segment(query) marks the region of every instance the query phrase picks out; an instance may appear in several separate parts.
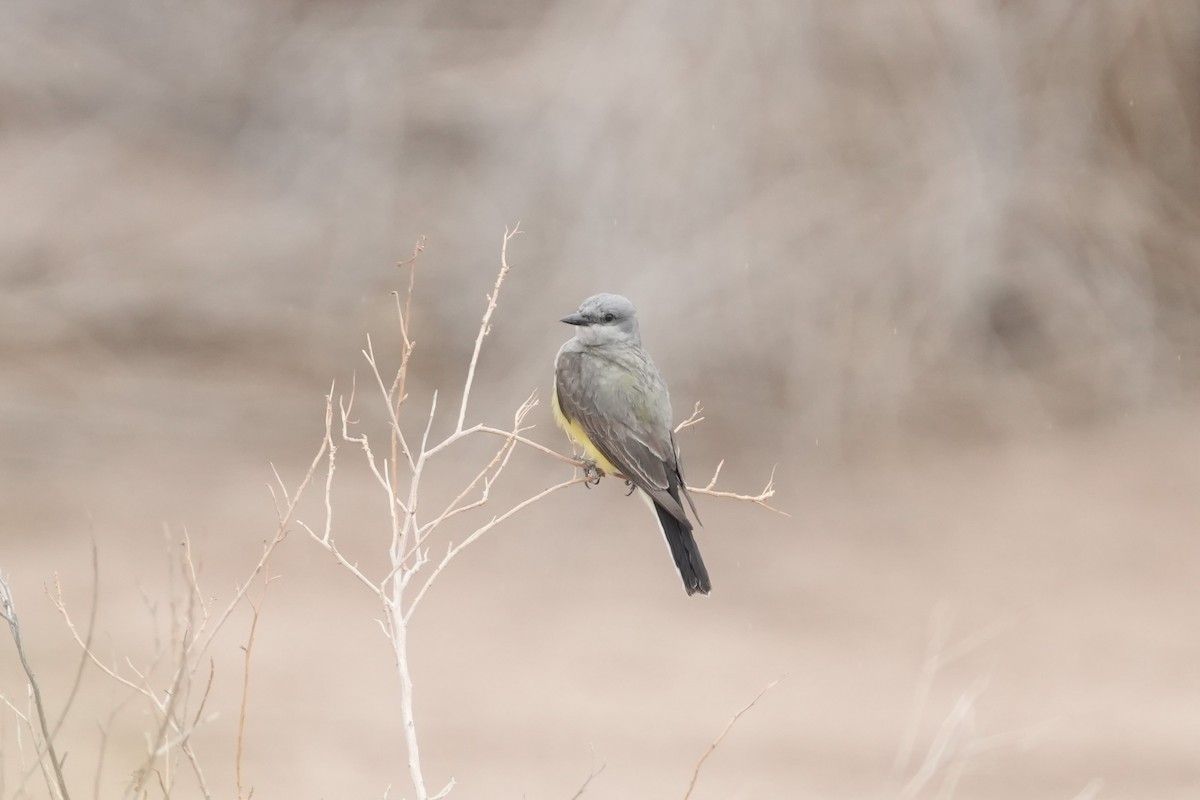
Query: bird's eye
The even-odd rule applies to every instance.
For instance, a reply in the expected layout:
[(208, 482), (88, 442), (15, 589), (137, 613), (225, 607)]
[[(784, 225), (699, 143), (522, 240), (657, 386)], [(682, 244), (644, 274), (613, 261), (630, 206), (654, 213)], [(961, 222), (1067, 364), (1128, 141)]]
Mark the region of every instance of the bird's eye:
[(614, 314), (610, 313), (606, 313), (604, 316), (604, 321), (607, 322), (612, 322), (614, 319)]

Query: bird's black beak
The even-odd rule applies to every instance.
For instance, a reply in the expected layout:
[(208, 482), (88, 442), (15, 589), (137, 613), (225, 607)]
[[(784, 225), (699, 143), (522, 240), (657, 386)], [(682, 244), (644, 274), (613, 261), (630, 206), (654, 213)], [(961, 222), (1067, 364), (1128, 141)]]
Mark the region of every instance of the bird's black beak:
[(569, 315), (561, 319), (561, 322), (571, 325), (577, 326), (588, 325), (588, 319), (577, 312)]

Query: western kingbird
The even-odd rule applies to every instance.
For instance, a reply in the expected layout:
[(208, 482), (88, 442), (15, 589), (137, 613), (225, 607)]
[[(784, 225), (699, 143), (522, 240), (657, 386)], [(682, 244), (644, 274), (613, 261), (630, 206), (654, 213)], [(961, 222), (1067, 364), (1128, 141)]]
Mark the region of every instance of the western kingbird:
[(697, 511), (683, 479), (673, 434), (672, 411), (666, 383), (641, 344), (635, 307), (626, 297), (602, 293), (586, 299), (576, 312), (560, 320), (576, 327), (576, 334), (557, 352), (552, 403), (555, 420), (601, 472), (620, 474), (629, 480), (652, 506), (688, 594), (709, 593), (712, 586), (693, 535), (693, 528), (681, 503), (682, 494), (699, 522)]

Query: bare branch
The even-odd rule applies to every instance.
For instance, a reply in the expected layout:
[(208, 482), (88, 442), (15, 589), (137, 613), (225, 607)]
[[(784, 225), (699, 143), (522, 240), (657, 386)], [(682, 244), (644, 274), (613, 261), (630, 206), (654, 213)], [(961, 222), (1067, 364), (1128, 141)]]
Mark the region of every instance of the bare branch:
[(341, 417), (341, 436), (344, 442), (358, 444), (363, 451), (370, 471), (380, 485), (394, 500), (395, 494), (389, 477), (380, 471), (367, 435), (352, 435), (349, 428), (353, 423), (350, 418), (351, 406), (346, 403), (344, 398), (339, 398), (339, 402)]
[[(251, 624), (244, 651), (244, 662), (242, 696), (239, 711), (235, 760), (235, 770), (237, 794), (239, 800), (243, 799), (244, 782), (243, 777), (245, 727), (248, 710), (252, 652), (256, 637), (256, 630), (260, 615), (260, 606), (251, 601), (250, 605), (252, 612)], [(263, 587), (260, 604), (264, 602), (271, 579), (268, 573), (264, 573)], [(253, 789), (249, 792), (252, 796)]]
[(413, 613), (433, 583), (449, 563), (464, 549), (472, 544), (488, 531), (520, 511), (554, 493), (570, 486), (586, 482), (588, 478), (581, 476), (576, 476), (541, 491), (514, 506), (504, 513), (495, 517), (488, 523), (478, 528), (459, 544), (449, 546), (446, 554), (427, 579), (409, 606), (404, 618), (406, 624), (410, 620)]
[[(200, 623), (197, 627), (197, 638), (209, 622), (210, 614), (208, 606), (204, 599), (202, 591), (199, 584), (199, 580), (192, 553), (190, 536), (185, 529), (182, 544), (183, 552), (182, 565), (192, 603), (199, 603), (201, 617)], [(189, 607), (189, 620), (193, 608)]]
[(429, 800), (440, 800), (449, 794), (456, 784), (456, 780), (452, 778), (439, 792), (429, 798)]
[(468, 403), (483, 340), (490, 331), (490, 321), (497, 304), (500, 288), (510, 269), (507, 260), (507, 248), (509, 241), (521, 232), (518, 223), (511, 231), (506, 228), (501, 247), (501, 267), (492, 291), (487, 297), (488, 305), (482, 318), (469, 366), (465, 384), (457, 423), (455, 428), (456, 432), (462, 432)]
[[(181, 652), (170, 689), (165, 693), (166, 699), (165, 703), (154, 697), (155, 704), (161, 709), (162, 718), (158, 728), (147, 749), (146, 759), (142, 766), (133, 773), (138, 776), (130, 788), (135, 793), (141, 791), (147, 777), (155, 772), (153, 768), (155, 762), (163, 753), (168, 752), (174, 743), (168, 736), (175, 707), (181, 696), (180, 689), (187, 673), (188, 661), (188, 646), (191, 640), (189, 623), (180, 640), (181, 644)], [(164, 786), (168, 797), (171, 792)], [(155, 696), (147, 689), (150, 696)], [(189, 595), (189, 604), (192, 599)]]
[[(415, 267), (410, 271), (408, 292), (402, 309), (398, 294), (396, 295), (397, 313), (403, 341), (401, 363), (393, 380), (392, 388), (388, 394), (390, 401), (390, 416), (398, 419), (401, 407), (407, 398), (407, 382), (408, 368), (415, 344), (409, 337), (409, 317), (415, 279)], [(398, 475), (399, 455), (402, 450), (411, 468), (413, 459), (398, 428), (393, 428), (390, 435), (391, 451), (391, 477), (393, 486), (398, 485)]]
[(375, 593), (381, 592), (380, 586), (363, 573), (356, 564), (349, 561), (336, 546), (332, 539), (327, 540), (316, 534), (306, 523), (298, 521), (297, 525), (304, 529), (317, 544), (334, 556), (336, 562), (350, 573), (368, 589)]
[(582, 784), (576, 793), (572, 796), (571, 800), (579, 800), (583, 795), (594, 778), (603, 772), (607, 765), (604, 761), (598, 768), (594, 767)]
[(692, 414), (687, 418), (675, 426), (674, 432), (678, 433), (684, 429), (700, 423), (706, 419), (701, 415), (702, 411), (702, 407), (700, 403), (696, 401)]
[[(207, 637), (196, 651), (197, 656), (207, 652), (213, 640), (235, 608), (242, 602), (253, 581), (265, 568), (276, 547), (287, 537), (289, 523), (304, 492), (311, 483), (318, 467), (326, 454), (328, 442), (324, 438), (321, 444), (302, 480), (293, 492), (292, 496), (279, 520), (275, 535), (264, 544), (261, 556), (248, 577), (235, 591), (234, 596), (214, 622)], [(327, 404), (327, 415), (331, 413)]]
[[(463, 431), (463, 435), (471, 434), (476, 432), (513, 439), (517, 443), (574, 467), (582, 469), (584, 465), (582, 461), (562, 454), (523, 436), (514, 435), (509, 431), (483, 425), (477, 425)], [(442, 447), (439, 443), (438, 448)]]
[[(92, 581), (91, 602), (85, 636), (85, 646), (89, 648), (93, 642), (98, 611), (99, 601), (99, 559), (97, 542), (93, 534), (92, 541)], [(52, 737), (56, 737), (65, 721), (66, 717), (76, 698), (88, 660), (85, 654), (81, 654), (71, 688), (68, 692), (63, 708), (52, 730)], [(59, 578), (55, 573), (54, 580), (56, 589), (59, 585)]]
[(710, 482), (704, 488), (688, 486), (688, 491), (694, 494), (750, 502), (783, 516), (790, 517), (788, 513), (774, 507), (766, 501), (775, 495), (774, 480), (775, 468), (773, 467), (768, 481), (764, 488), (756, 495), (747, 495), (713, 489), (724, 464), (724, 459), (718, 465)]
[(56, 586), (58, 592), (52, 599), (52, 603), (63, 618), (68, 630), (76, 642), (94, 665), (110, 678), (148, 699), (157, 706), (161, 712), (162, 708), (156, 695), (145, 686), (145, 677), (137, 670), (130, 665), (133, 672), (142, 680), (142, 684), (135, 683), (106, 664), (95, 655), (94, 651), (87, 647), (67, 609), (65, 600), (61, 592), (61, 587)]
[[(488, 499), (490, 485), (507, 463), (516, 443), (522, 439), (519, 435), (521, 424), (527, 415), (537, 403), (534, 394), (531, 394), (515, 413), (512, 431), (505, 434), (505, 440), (492, 458), (454, 499), (437, 518), (419, 527), (417, 540), (412, 549), (405, 555), (404, 560), (413, 554), (435, 528), (447, 519), (460, 513), (483, 505)], [(480, 497), (471, 503), (463, 506), (459, 505), (481, 480), (485, 480), (485, 487)], [(462, 436), (477, 430), (478, 426), (463, 432)]]
[(0, 695), (0, 702), (10, 710), (29, 732), (30, 742), (37, 748), (31, 764), (26, 762), (25, 741), (20, 724), (15, 730), (19, 757), (19, 765), (22, 769), (21, 779), (15, 791), (11, 796), (16, 797), (26, 796), (25, 787), (34, 773), (41, 775), (49, 796), (53, 798), (60, 797), (54, 776), (44, 756), (42, 747), (38, 745), (38, 734), (32, 718), (36, 715), (31, 687), (26, 685), (26, 711), (21, 711), (7, 696)]
[[(287, 535), (288, 527), (301, 497), (312, 480), (331, 441), (323, 441), (302, 481), (290, 492), (276, 470), (277, 487), (271, 487), (279, 522), (274, 536), (264, 543), (260, 559), (245, 582), (237, 587), (227, 605), (214, 612), (199, 585), (199, 570), (186, 531), (182, 541), (177, 563), (187, 596), (187, 604), (178, 606), (172, 601), (168, 609), (171, 626), (168, 645), (160, 642), (150, 667), (140, 669), (128, 658), (124, 667), (104, 665), (92, 649), (90, 623), (88, 636), (82, 636), (68, 612), (61, 585), (56, 582), (51, 599), (81, 651), (83, 660), (94, 664), (102, 673), (147, 701), (153, 710), (157, 728), (147, 743), (145, 760), (126, 789), (127, 796), (143, 797), (148, 786), (156, 781), (168, 795), (175, 785), (174, 766), (181, 756), (186, 758), (203, 797), (211, 797), (199, 759), (192, 745), (192, 736), (198, 727), (212, 718), (205, 710), (212, 692), (215, 676), (215, 660), (208, 656), (208, 679), (198, 684), (197, 674), (218, 633), (245, 596), (255, 577), (264, 571), (272, 552)], [(168, 687), (157, 689), (151, 683), (159, 663), (170, 654), (172, 665)], [(159, 615), (159, 604), (145, 597), (148, 610), (154, 618)], [(327, 420), (332, 418), (332, 395), (327, 400)], [(101, 726), (102, 742), (107, 742), (107, 727)], [(199, 701), (189, 710), (193, 696)], [(171, 571), (172, 586), (177, 572)], [(153, 630), (158, 641), (157, 627)]]
[[(438, 517), (418, 527), (416, 541), (387, 577), (391, 578), (414, 555), (419, 557), (420, 551), (430, 535), (445, 521), (457, 515), (482, 506), (486, 503), (490, 496), (490, 488), (495, 476), (489, 475), (498, 463), (506, 461), (507, 454), (511, 452), (511, 442), (505, 442), (488, 463), (447, 506)], [(473, 501), (464, 505), (459, 505), (482, 479), (484, 485), (479, 497)], [(408, 571), (409, 576), (414, 575), (419, 567), (419, 562)]]
[(23, 642), (20, 624), (11, 587), (7, 578), (0, 574), (0, 617), (8, 623), (11, 635), (33, 696), (33, 703), (47, 755), (51, 763), (59, 795), (65, 800), (69, 800), (69, 793), (62, 769), (62, 762), (55, 747), (53, 735), (48, 724), (45, 706), (40, 687), (33, 669), (29, 661)]
[[(324, 446), (328, 454), (323, 500), (325, 511), (325, 523), (322, 534), (318, 534), (305, 522), (297, 521), (298, 525), (305, 530), (316, 543), (334, 556), (335, 560), (375, 594), (379, 592), (379, 586), (372, 581), (353, 564), (346, 559), (337, 547), (332, 534), (333, 509), (332, 498), (333, 481), (337, 463), (336, 458), (338, 447), (333, 440), (333, 400), (334, 388), (331, 384), (330, 392), (327, 396), (325, 423)], [(345, 428), (348, 423), (348, 415), (353, 398), (353, 390), (348, 404), (339, 401), (343, 430), (343, 440), (346, 435)]]
[[(334, 388), (331, 384), (330, 393), (327, 397), (325, 421), (325, 445), (328, 455), (324, 496), (323, 498), (326, 512), (326, 522), (323, 535), (320, 539), (322, 544), (332, 546), (332, 521), (333, 517), (332, 496), (332, 484), (336, 467), (337, 445), (333, 442), (332, 429), (332, 401)], [(315, 536), (309, 528), (310, 534)]]
[[(358, 442), (368, 455), (369, 467), (385, 491), (389, 503), (388, 508), (391, 525), (391, 546), (389, 550), (393, 563), (404, 549), (410, 530), (415, 524), (416, 508), (421, 471), (425, 458), (424, 451), (414, 459), (401, 430), (398, 416), (402, 399), (392, 397), (384, 388), (384, 381), (370, 346), (370, 337), (366, 354), (373, 374), (384, 395), (384, 401), (388, 406), (390, 436), (393, 461), (389, 471), (386, 461), (383, 473), (377, 468), (366, 434), (351, 438), (348, 432), (347, 408), (343, 410), (342, 436), (345, 440)], [(404, 452), (412, 477), (407, 504), (398, 498), (398, 464), (395, 455), (398, 446)], [(403, 362), (401, 369), (407, 371), (407, 362)], [(400, 519), (397, 509), (403, 512), (404, 520)]]
[(436, 389), (432, 395), (430, 410), (428, 416), (427, 423), (422, 436), (421, 452), (425, 453), (427, 449), (429, 435), (435, 418), (437, 405), (438, 393)]
[(411, 468), (413, 465), (413, 457), (399, 423), (398, 415), (400, 404), (399, 400), (394, 400), (391, 393), (385, 384), (375, 356), (370, 335), (367, 335), (367, 348), (362, 352), (371, 368), (384, 399), (392, 426), (391, 430), (393, 438), (399, 445), (401, 451), (409, 462)]
[(682, 800), (689, 800), (697, 782), (701, 768), (709, 756), (717, 749), (739, 718), (750, 709), (771, 689), (778, 684), (781, 679), (776, 679), (765, 686), (751, 701), (732, 716), (719, 736), (712, 742), (696, 764), (687, 790)]

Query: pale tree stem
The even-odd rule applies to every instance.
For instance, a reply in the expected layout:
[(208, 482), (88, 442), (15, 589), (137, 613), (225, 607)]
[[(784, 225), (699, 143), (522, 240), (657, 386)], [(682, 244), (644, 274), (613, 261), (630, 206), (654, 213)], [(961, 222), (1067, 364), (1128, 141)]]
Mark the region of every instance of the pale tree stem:
[(400, 585), (398, 581), (394, 586), (393, 597), (387, 605), (390, 633), (400, 681), (401, 699), (401, 719), (406, 747), (408, 769), (415, 793), (416, 800), (429, 800), (422, 770), (414, 709), (413, 683), (409, 667), (407, 635), (408, 631), (403, 609), (400, 603)]

